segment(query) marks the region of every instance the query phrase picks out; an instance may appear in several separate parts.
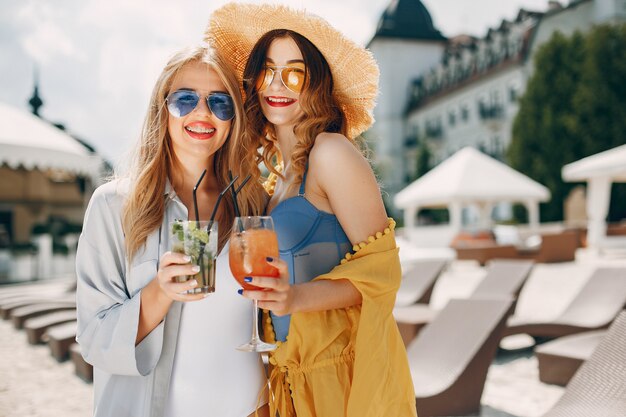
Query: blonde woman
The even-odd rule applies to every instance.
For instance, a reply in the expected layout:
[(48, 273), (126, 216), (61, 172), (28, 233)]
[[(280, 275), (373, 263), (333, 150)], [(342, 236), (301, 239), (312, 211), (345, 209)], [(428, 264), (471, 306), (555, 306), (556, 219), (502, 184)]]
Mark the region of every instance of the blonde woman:
[[(78, 341), (85, 360), (94, 366), (95, 416), (136, 417), (148, 416), (185, 417), (213, 415), (240, 417), (255, 413), (259, 394), (264, 384), (263, 368), (257, 355), (243, 354), (234, 349), (251, 333), (250, 303), (236, 294), (237, 285), (228, 268), (227, 240), (234, 216), (231, 199), (224, 199), (216, 217), (219, 227), (219, 254), (217, 260), (217, 291), (206, 298), (201, 294), (187, 295), (182, 293), (194, 287), (195, 279), (178, 284), (172, 278), (197, 272), (184, 255), (170, 252), (168, 224), (176, 219), (207, 220), (219, 194), (228, 183), (228, 170), (242, 177), (252, 173), (252, 181), (238, 194), (242, 215), (259, 214), (268, 199), (259, 182), (259, 171), (254, 161), (245, 158), (241, 138), (244, 122), (241, 97), (236, 78), (224, 60), (204, 46), (179, 52), (165, 66), (154, 88), (131, 173), (99, 187), (93, 195), (87, 210), (77, 256), (77, 277)], [(200, 219), (195, 218), (192, 199), (193, 188), (205, 168), (207, 173), (196, 193)]]

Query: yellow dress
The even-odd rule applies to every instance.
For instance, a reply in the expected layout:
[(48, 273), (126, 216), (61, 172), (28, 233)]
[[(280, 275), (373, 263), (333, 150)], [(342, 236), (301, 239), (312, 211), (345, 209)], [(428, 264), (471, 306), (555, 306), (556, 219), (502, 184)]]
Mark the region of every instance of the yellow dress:
[[(289, 417), (300, 417), (393, 417), (416, 416), (414, 391), (405, 349), (392, 314), (396, 294), (402, 276), (394, 234), (395, 221), (390, 219), (388, 228), (353, 248), (355, 254), (349, 254), (330, 272), (314, 279), (349, 279), (362, 295), (362, 306), (316, 312), (292, 314), (288, 338), (270, 356), (270, 381), (273, 395), (270, 395), (270, 412), (272, 416)], [(266, 312), (264, 323), (265, 335), (269, 341), (273, 341), (271, 322)]]

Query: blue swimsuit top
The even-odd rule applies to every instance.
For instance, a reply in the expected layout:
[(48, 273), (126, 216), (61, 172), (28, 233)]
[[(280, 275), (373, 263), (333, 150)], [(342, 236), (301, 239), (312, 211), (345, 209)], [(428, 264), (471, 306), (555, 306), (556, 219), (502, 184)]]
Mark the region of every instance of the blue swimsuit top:
[[(278, 238), (280, 258), (288, 264), (291, 284), (308, 282), (320, 275), (328, 272), (338, 265), (347, 252), (351, 251), (352, 246), (348, 238), (335, 215), (318, 209), (305, 198), (305, 187), (308, 165), (304, 172), (298, 195), (287, 199), (277, 204), (271, 213)], [(271, 314), (272, 323), (277, 341), (285, 341), (289, 331), (290, 315), (279, 317)]]

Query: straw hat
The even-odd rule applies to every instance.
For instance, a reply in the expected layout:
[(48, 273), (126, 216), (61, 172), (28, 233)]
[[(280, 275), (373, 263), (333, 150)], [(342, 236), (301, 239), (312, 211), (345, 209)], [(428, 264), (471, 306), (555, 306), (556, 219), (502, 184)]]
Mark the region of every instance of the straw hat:
[(374, 122), (372, 114), (378, 90), (379, 69), (376, 62), (370, 52), (348, 39), (322, 18), (305, 12), (278, 5), (257, 5), (237, 3), (229, 3), (215, 11), (211, 16), (205, 36), (205, 40), (212, 44), (232, 64), (241, 83), (244, 69), (251, 50), (260, 37), (269, 31), (276, 29), (287, 29), (298, 33), (310, 40), (320, 51), (328, 62), (333, 76), (334, 88), (333, 94), (346, 115), (348, 137), (354, 138), (369, 128)]

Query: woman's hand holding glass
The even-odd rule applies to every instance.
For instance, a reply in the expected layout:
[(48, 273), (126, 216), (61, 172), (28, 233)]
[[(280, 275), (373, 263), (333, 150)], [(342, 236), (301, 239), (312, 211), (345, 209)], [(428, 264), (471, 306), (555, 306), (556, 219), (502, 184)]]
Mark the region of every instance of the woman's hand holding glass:
[(175, 282), (174, 278), (178, 276), (191, 276), (198, 273), (199, 267), (191, 264), (191, 258), (187, 255), (180, 253), (166, 252), (160, 257), (159, 268), (157, 274), (157, 281), (162, 293), (170, 299), (177, 301), (196, 301), (205, 298), (206, 294), (182, 294), (186, 291), (197, 287), (197, 282), (194, 278), (184, 282)]
[(277, 269), (279, 273), (279, 277), (250, 276), (243, 280), (249, 284), (259, 288), (259, 290), (243, 290), (242, 295), (247, 298), (258, 301), (258, 308), (272, 311), (275, 315), (280, 316), (291, 314), (295, 297), (296, 287), (289, 284), (289, 273), (287, 264), (279, 258), (267, 258), (266, 262), (271, 266)]

